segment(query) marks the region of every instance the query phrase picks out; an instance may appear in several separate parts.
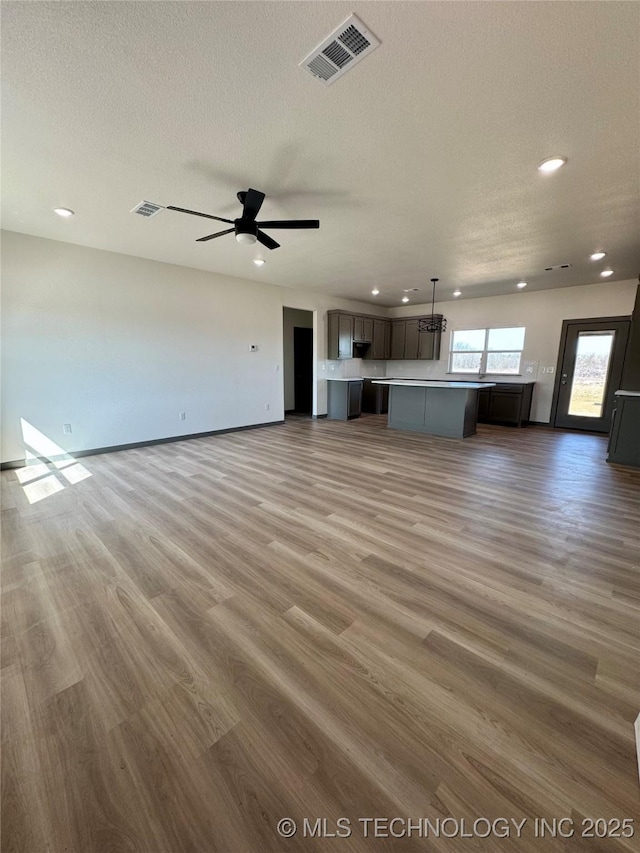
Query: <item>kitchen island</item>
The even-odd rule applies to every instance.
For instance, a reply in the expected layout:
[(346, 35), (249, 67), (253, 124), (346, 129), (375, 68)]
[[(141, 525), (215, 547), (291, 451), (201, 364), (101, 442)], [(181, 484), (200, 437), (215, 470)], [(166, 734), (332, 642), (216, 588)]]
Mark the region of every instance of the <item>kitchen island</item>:
[(386, 385), (390, 386), (388, 415), (388, 424), (390, 428), (420, 432), (442, 436), (464, 438), (476, 433), (476, 427), (478, 407), (478, 391), (484, 388), (492, 387), (494, 383), (450, 382), (422, 380), (381, 379), (373, 380), (373, 384)]

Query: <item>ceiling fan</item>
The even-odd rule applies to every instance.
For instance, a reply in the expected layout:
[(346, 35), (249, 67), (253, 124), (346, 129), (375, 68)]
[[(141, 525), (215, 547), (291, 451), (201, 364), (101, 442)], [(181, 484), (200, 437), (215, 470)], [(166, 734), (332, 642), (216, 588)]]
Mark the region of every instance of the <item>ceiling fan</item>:
[(169, 205), (167, 209), (227, 223), (234, 227), (199, 238), (196, 242), (204, 242), (234, 232), (238, 242), (242, 244), (253, 244), (258, 241), (272, 251), (281, 245), (261, 230), (262, 227), (275, 228), (296, 229), (319, 228), (319, 220), (290, 220), (257, 222), (256, 217), (261, 207), (265, 197), (264, 193), (251, 188), (247, 191), (241, 191), (237, 193), (238, 199), (243, 206), (242, 216), (234, 220), (227, 219), (187, 209)]

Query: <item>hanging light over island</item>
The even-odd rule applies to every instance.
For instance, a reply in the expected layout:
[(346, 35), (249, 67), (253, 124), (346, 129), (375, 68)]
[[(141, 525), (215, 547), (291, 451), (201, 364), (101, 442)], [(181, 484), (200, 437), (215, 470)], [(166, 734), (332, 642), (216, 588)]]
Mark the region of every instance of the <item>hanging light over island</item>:
[(432, 311), (430, 317), (426, 317), (418, 320), (418, 332), (436, 333), (445, 331), (447, 322), (445, 318), (440, 315), (435, 315), (435, 289), (436, 283), (440, 280), (437, 278), (431, 278), (432, 286)]

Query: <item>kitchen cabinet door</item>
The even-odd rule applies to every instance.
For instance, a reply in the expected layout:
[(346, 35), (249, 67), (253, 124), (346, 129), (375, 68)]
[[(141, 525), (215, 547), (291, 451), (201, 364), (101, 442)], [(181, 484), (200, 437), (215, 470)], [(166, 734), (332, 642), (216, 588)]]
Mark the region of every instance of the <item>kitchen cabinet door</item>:
[(360, 381), (346, 383), (348, 387), (347, 419), (350, 419), (361, 416), (362, 393), (363, 383)]
[(391, 351), (391, 324), (389, 321), (385, 321), (384, 340), (384, 359), (389, 359)]
[(436, 360), (439, 358), (440, 344), (440, 332), (419, 332), (419, 337), (418, 358), (426, 360)]
[(489, 411), (489, 418), (491, 422), (498, 422), (516, 424), (520, 424), (522, 400), (522, 392), (502, 391), (497, 386), (491, 389), (491, 393)]
[(418, 324), (417, 320), (410, 319), (405, 321), (405, 334), (404, 359), (409, 359), (414, 360), (418, 359), (419, 341)]
[(489, 415), (491, 392), (491, 388), (478, 390), (478, 408), (477, 419), (478, 421), (487, 422), (489, 421)]
[(344, 314), (338, 315), (339, 320), (338, 331), (339, 341), (338, 354), (338, 358), (352, 358), (353, 345), (353, 316)]
[(352, 315), (337, 312), (328, 314), (328, 359), (334, 359), (351, 358), (353, 347), (353, 323), (354, 319)]
[(386, 320), (373, 320), (372, 325), (373, 329), (372, 334), (372, 344), (365, 358), (383, 360), (389, 358), (389, 337), (390, 323)]
[(361, 316), (355, 315), (353, 319), (353, 338), (354, 342), (363, 342), (370, 343), (373, 339), (373, 319)]
[(404, 359), (405, 341), (405, 332), (406, 322), (403, 320), (397, 320), (391, 322), (391, 335), (390, 358), (393, 359)]

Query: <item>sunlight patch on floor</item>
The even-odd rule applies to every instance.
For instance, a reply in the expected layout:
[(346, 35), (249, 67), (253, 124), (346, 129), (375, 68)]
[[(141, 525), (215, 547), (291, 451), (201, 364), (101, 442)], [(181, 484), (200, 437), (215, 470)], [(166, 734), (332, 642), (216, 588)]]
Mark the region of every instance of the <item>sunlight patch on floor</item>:
[(16, 470), (16, 475), (30, 504), (34, 504), (63, 490), (66, 486), (56, 474), (61, 474), (69, 485), (74, 485), (92, 476), (91, 472), (68, 453), (25, 419), (21, 418), (22, 433), (24, 444), (31, 448), (25, 450), (26, 467)]

